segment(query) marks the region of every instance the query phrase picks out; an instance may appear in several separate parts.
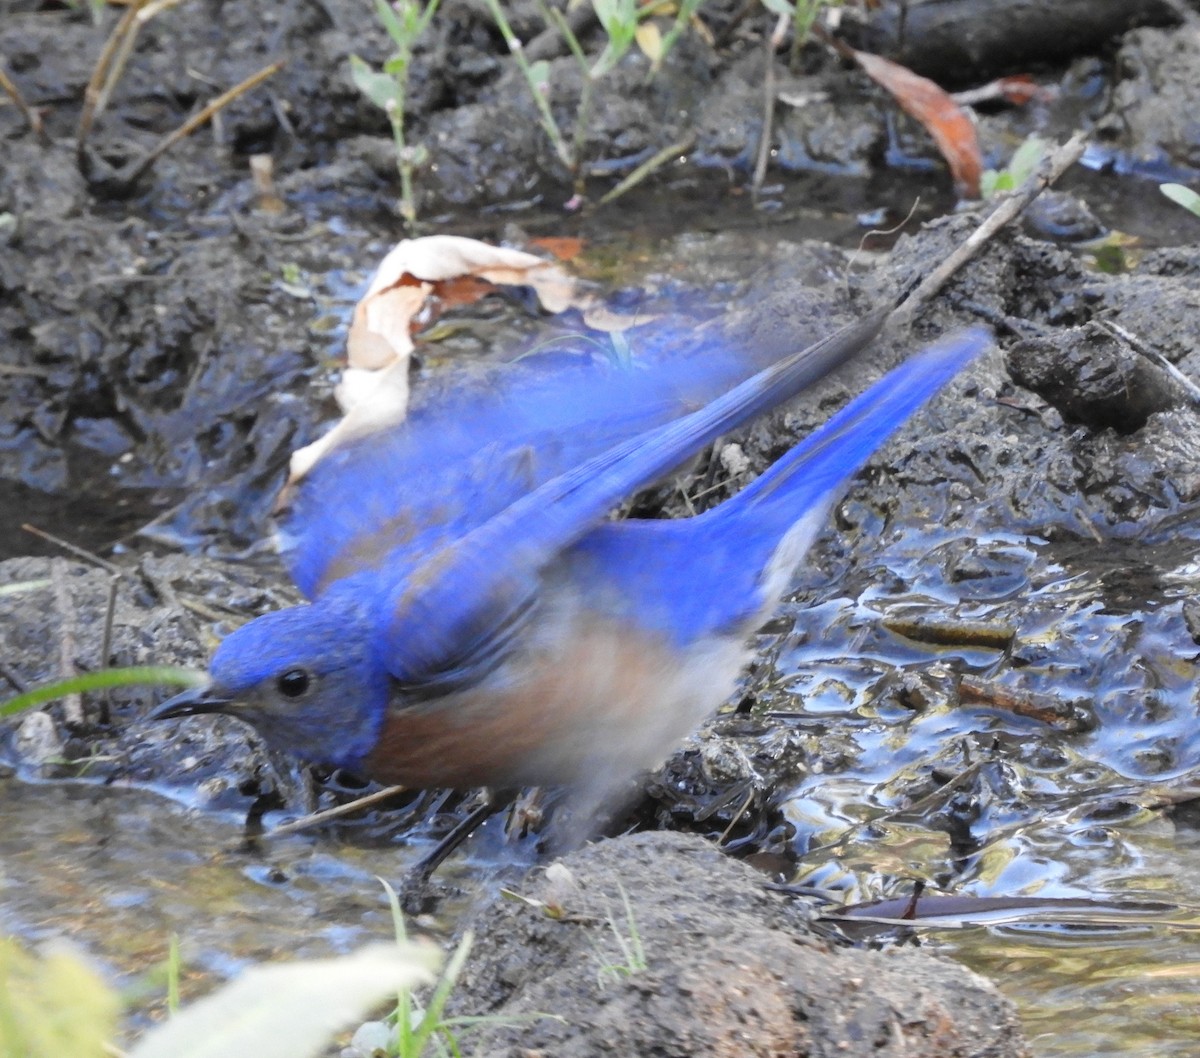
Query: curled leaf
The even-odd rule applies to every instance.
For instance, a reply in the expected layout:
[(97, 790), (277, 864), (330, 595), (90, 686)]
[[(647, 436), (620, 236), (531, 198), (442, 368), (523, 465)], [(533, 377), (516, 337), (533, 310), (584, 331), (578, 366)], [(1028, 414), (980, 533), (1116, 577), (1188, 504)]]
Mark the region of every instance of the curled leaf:
[(348, 365), (335, 394), (346, 416), (327, 434), (314, 443), (292, 454), (289, 485), (303, 477), (328, 451), (341, 444), (399, 423), (405, 417), (408, 400), (408, 364), (415, 330), (449, 305), (470, 304), (502, 285), (532, 287), (544, 309), (554, 314), (577, 307), (588, 325), (598, 330), (619, 330), (644, 321), (609, 312), (595, 296), (582, 288), (580, 282), (556, 263), (520, 250), (499, 247), (464, 237), (443, 235), (403, 240), (384, 257), (368, 289), (355, 308), (347, 340)]

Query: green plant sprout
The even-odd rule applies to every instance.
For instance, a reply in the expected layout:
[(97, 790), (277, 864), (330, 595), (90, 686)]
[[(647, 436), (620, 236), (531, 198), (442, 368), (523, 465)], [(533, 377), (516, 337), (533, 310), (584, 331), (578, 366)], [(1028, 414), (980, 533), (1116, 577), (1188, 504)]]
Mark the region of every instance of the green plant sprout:
[(1000, 170), (984, 170), (981, 179), (981, 194), (985, 200), (994, 198), (1000, 194), (1010, 192), (1022, 186), (1037, 168), (1048, 151), (1048, 142), (1039, 136), (1029, 136), (1015, 151), (1007, 167)]
[(598, 974), (598, 979), (602, 986), (606, 978), (617, 980), (643, 972), (648, 968), (648, 962), (640, 934), (639, 928), (627, 892), (618, 881), (618, 889), (623, 903), (625, 922), (623, 930), (618, 923), (615, 915), (610, 912), (606, 921), (619, 949), (621, 962), (602, 962)]
[(179, 1013), (180, 1006), (180, 998), (182, 971), (182, 960), (181, 949), (178, 934), (171, 932), (169, 940), (168, 954), (166, 962), (166, 998), (167, 1010), (172, 1017)]
[[(531, 63), (524, 54), (523, 45), (512, 29), (503, 11), (499, 0), (485, 0), (489, 12), (525, 79), (539, 113), (539, 121), (551, 142), (560, 161), (570, 172), (576, 170), (575, 154), (567, 142), (553, 114), (549, 101), (549, 63), (542, 59)], [(566, 22), (559, 17), (559, 28), (566, 29), (567, 41), (578, 59), (582, 54), (577, 41), (566, 27)]]
[[(561, 163), (569, 173), (578, 176), (582, 160), (582, 145), (590, 119), (594, 85), (615, 68), (639, 38), (639, 27), (658, 12), (659, 4), (639, 4), (637, 0), (591, 0), (598, 21), (606, 37), (604, 47), (595, 61), (590, 63), (577, 37), (560, 10), (538, 0), (543, 19), (558, 29), (580, 69), (581, 89), (569, 141), (550, 104), (551, 67), (545, 60), (529, 61), (502, 8), (501, 0), (485, 0), (490, 14), (524, 77), (538, 111), (540, 123)], [(652, 46), (645, 46), (652, 64), (648, 76), (652, 78), (704, 0), (680, 0), (672, 27)]]
[(824, 9), (843, 6), (844, 0), (769, 0), (761, 0), (764, 7), (771, 13), (791, 19), (793, 31), (792, 55), (807, 42), (813, 26)]
[[(513, 1025), (546, 1018), (565, 1019), (539, 1013), (522, 1016), (466, 1016), (444, 1017), (445, 1008), (469, 955), (475, 937), (467, 931), (449, 959), (424, 1007), (416, 1004), (410, 988), (398, 989), (396, 1007), (385, 1023), (366, 1023), (356, 1035), (356, 1040), (365, 1038), (374, 1051), (384, 1050), (389, 1058), (423, 1058), (430, 1050), (440, 1058), (462, 1058), (455, 1030), (486, 1025)], [(397, 894), (387, 880), (380, 879), (388, 898), (396, 941), (402, 947), (408, 945), (407, 930)]]
[(174, 666), (130, 666), (103, 669), (32, 688), (0, 704), (0, 717), (5, 717), (68, 695), (118, 687), (144, 685), (169, 685), (189, 687), (203, 683), (207, 677), (198, 670)]
[(414, 172), (427, 161), (428, 151), (423, 145), (408, 145), (405, 132), (405, 121), (409, 74), (415, 42), (427, 28), (439, 5), (439, 0), (429, 0), (424, 5), (418, 0), (395, 0), (394, 6), (385, 0), (375, 0), (377, 15), (395, 46), (395, 52), (376, 70), (354, 53), (349, 58), (351, 76), (358, 89), (387, 115), (392, 131), (401, 186), (399, 209), (402, 218), (410, 225), (416, 221), (416, 207), (413, 182)]

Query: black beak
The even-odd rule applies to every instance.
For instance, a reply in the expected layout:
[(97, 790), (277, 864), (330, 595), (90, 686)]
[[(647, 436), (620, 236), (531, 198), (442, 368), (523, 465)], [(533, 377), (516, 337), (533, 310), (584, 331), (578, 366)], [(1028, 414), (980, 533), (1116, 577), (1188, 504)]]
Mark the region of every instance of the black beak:
[(186, 690), (162, 703), (147, 715), (146, 719), (152, 721), (200, 714), (225, 712), (232, 703), (232, 699), (221, 695), (210, 685), (200, 685)]

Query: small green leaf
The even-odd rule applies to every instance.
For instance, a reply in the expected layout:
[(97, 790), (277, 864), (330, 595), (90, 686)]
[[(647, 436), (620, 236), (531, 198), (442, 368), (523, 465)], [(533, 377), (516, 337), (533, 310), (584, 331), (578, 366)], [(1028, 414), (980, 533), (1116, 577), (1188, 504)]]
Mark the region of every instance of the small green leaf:
[(396, 103), (397, 86), (394, 79), (387, 74), (373, 69), (358, 56), (352, 54), (349, 58), (352, 78), (356, 86), (373, 104), (386, 111)]
[(404, 48), (411, 45), (410, 33), (405, 29), (392, 6), (385, 0), (375, 0), (375, 5), (378, 18), (397, 47)]
[(532, 86), (539, 91), (544, 92), (549, 88), (550, 72), (550, 66), (547, 60), (539, 60), (529, 64), (527, 76)]
[(1021, 186), (1034, 172), (1047, 152), (1047, 141), (1038, 136), (1029, 136), (1016, 150), (1007, 168), (1007, 172), (1011, 175), (1011, 183), (1012, 189)]
[(1168, 198), (1200, 218), (1200, 194), (1188, 187), (1177, 183), (1165, 183), (1160, 186), (1160, 191)]
[(795, 13), (795, 6), (787, 0), (761, 0), (764, 7), (770, 12), (777, 15), (792, 17)]
[(409, 61), (407, 57), (402, 55), (396, 55), (385, 61), (382, 68), (383, 72), (391, 78), (394, 85), (398, 81), (407, 77), (408, 73)]

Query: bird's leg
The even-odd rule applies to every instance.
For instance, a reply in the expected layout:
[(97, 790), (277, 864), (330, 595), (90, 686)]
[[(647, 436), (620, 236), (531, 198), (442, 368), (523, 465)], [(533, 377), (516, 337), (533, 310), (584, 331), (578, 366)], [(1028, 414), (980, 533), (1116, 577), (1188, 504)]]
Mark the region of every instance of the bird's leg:
[(433, 903), (433, 896), (428, 890), (428, 883), (434, 871), (481, 825), (490, 817), (506, 809), (516, 796), (516, 791), (510, 790), (498, 791), (488, 789), (482, 803), (460, 822), (425, 856), (407, 873), (402, 883), (400, 897), (403, 910), (411, 915), (427, 912)]

